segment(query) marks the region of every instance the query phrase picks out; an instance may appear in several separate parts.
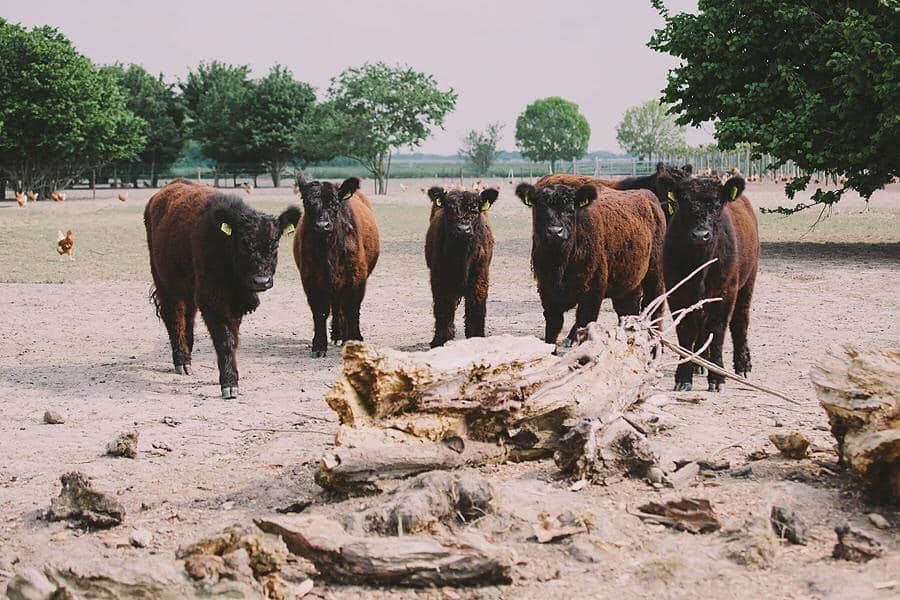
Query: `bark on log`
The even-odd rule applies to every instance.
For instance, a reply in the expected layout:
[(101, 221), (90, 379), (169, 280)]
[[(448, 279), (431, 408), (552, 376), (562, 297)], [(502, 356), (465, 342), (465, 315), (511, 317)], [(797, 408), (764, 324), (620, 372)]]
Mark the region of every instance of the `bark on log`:
[(338, 413), (342, 425), (336, 437), (338, 448), (321, 460), (316, 482), (328, 489), (350, 491), (360, 487), (370, 487), (379, 479), (400, 477), (429, 470), (551, 456), (558, 445), (565, 420), (586, 417), (610, 424), (640, 397), (646, 382), (655, 376), (651, 351), (655, 345), (645, 320), (634, 317), (607, 331), (593, 323), (580, 332), (580, 343), (562, 357), (553, 354), (555, 347), (530, 337), (499, 336), (458, 341), (427, 352), (406, 353), (390, 349), (376, 349), (360, 341), (345, 344), (343, 375), (326, 397), (327, 404)]
[(849, 346), (830, 348), (825, 357), (811, 369), (811, 376), (821, 404), (828, 414), (832, 432), (837, 440), (841, 462), (850, 466), (869, 486), (879, 500), (897, 503), (900, 499), (900, 349), (866, 349)]

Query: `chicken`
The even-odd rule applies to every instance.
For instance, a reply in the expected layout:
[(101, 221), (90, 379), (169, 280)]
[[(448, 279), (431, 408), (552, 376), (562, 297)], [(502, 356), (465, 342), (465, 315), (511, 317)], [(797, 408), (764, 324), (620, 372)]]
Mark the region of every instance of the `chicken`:
[(73, 232), (70, 228), (64, 235), (62, 231), (58, 231), (57, 251), (61, 256), (68, 255), (70, 260), (74, 260), (74, 241)]
[(38, 194), (32, 191), (26, 192), (26, 194), (28, 201), (34, 202), (38, 200)]
[(26, 195), (20, 192), (16, 192), (15, 194), (15, 198), (17, 203), (19, 207), (25, 207), (26, 203), (27, 203), (27, 199)]
[(65, 201), (66, 197), (65, 193), (56, 191), (58, 192), (53, 192), (50, 197), (54, 202), (61, 202)]
[(242, 183), (240, 187), (242, 187), (244, 190), (246, 194), (251, 194), (253, 189), (253, 188), (252, 184), (246, 183)]
[(118, 200), (122, 201), (120, 202), (124, 202), (128, 199), (128, 195), (127, 192), (119, 192), (117, 195)]

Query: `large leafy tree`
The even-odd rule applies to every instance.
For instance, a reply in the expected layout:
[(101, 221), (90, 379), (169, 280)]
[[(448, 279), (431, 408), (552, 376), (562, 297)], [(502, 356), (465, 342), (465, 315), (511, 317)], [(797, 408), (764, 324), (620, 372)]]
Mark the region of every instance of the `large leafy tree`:
[(28, 30), (0, 19), (0, 122), (4, 123), (0, 143), (0, 168), (27, 190), (35, 190), (46, 196), (51, 191), (65, 186), (87, 169), (115, 160), (131, 157), (143, 147), (145, 140), (141, 133), (145, 122), (126, 108), (125, 100), (112, 76), (97, 69), (88, 59), (77, 52), (69, 40), (52, 27), (38, 27)]
[(139, 177), (148, 177), (153, 187), (157, 186), (159, 173), (172, 165), (179, 157), (185, 141), (184, 108), (180, 98), (175, 95), (174, 85), (164, 83), (161, 73), (157, 78), (149, 74), (142, 66), (133, 64), (127, 67), (117, 64), (102, 68), (114, 77), (126, 98), (126, 105), (129, 110), (144, 120), (143, 134), (146, 139), (146, 145), (134, 158), (122, 164), (130, 173), (134, 182)]
[(242, 129), (247, 132), (250, 153), (255, 161), (262, 162), (270, 172), (274, 186), (279, 187), (283, 170), (298, 152), (297, 141), (316, 98), (313, 88), (308, 84), (294, 80), (290, 71), (276, 64), (267, 76), (254, 83), (246, 104), (242, 121)]
[(389, 159), (392, 151), (402, 147), (415, 148), (430, 135), (433, 127), (442, 127), (444, 119), (455, 107), (457, 95), (452, 89), (441, 90), (433, 76), (406, 67), (392, 66), (380, 62), (347, 69), (331, 81), (328, 94), (333, 114), (333, 122), (341, 133), (342, 154), (357, 160), (372, 174), (376, 182), (376, 193), (383, 194), (386, 190), (386, 181), (389, 175)]
[(238, 164), (252, 162), (251, 152), (252, 142), (243, 122), (247, 103), (252, 93), (252, 83), (249, 79), (249, 68), (245, 66), (234, 66), (215, 61), (208, 64), (200, 64), (196, 70), (189, 73), (185, 82), (180, 84), (183, 99), (189, 119), (189, 130), (192, 138), (198, 141), (203, 154), (216, 162), (216, 186), (220, 173)]
[(503, 125), (498, 122), (488, 124), (483, 131), (469, 130), (462, 141), (462, 146), (459, 153), (471, 163), (479, 175), (487, 174), (498, 153), (497, 147), (503, 130)]
[(524, 156), (534, 161), (546, 161), (550, 163), (551, 171), (555, 171), (556, 161), (577, 159), (584, 155), (587, 150), (590, 134), (590, 127), (587, 120), (581, 113), (577, 104), (559, 97), (550, 97), (537, 100), (528, 106), (518, 118), (516, 124), (516, 142)]
[(622, 120), (617, 127), (616, 133), (618, 142), (630, 155), (643, 159), (653, 160), (654, 156), (662, 152), (685, 149), (686, 145), (683, 127), (675, 123), (675, 117), (668, 112), (669, 107), (657, 100), (651, 100), (639, 105), (627, 109)]
[[(669, 14), (662, 0), (650, 0), (666, 20), (665, 28), (656, 31), (648, 46), (681, 59), (681, 65), (670, 71), (663, 98), (674, 105), (681, 124), (697, 124), (714, 119), (719, 145), (728, 150), (740, 142), (750, 142), (758, 152), (777, 156), (776, 167), (791, 160), (806, 172), (820, 171), (846, 177), (846, 185), (838, 191), (815, 190), (812, 204), (834, 204), (851, 187), (867, 198), (900, 172), (900, 154), (897, 143), (900, 136), (900, 4), (897, 0), (859, 0), (852, 2), (797, 2), (786, 0), (699, 0), (697, 14)], [(787, 187), (789, 197), (808, 186), (809, 176), (794, 179)], [(807, 208), (804, 203), (783, 212)]]

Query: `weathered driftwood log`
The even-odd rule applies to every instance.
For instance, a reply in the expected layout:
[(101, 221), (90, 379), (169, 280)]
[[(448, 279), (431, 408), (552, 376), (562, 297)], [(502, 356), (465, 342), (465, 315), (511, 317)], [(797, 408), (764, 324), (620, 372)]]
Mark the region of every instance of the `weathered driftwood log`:
[(313, 562), (322, 576), (340, 583), (370, 583), (380, 585), (430, 586), (457, 585), (477, 585), (509, 582), (510, 562), (500, 549), (490, 546), (482, 540), (462, 535), (442, 541), (427, 536), (379, 537), (348, 534), (338, 521), (319, 515), (273, 517), (256, 520), (257, 525), (265, 531), (280, 534), (291, 551)]
[(584, 479), (595, 481), (623, 474), (640, 478), (646, 477), (650, 468), (658, 465), (659, 458), (649, 445), (644, 435), (624, 419), (618, 417), (609, 423), (604, 423), (597, 419), (592, 420), (586, 419), (573, 424), (562, 438), (558, 448), (554, 454), (554, 459), (557, 465), (564, 474), (576, 479)]
[(828, 414), (832, 432), (838, 442), (840, 459), (862, 477), (879, 499), (895, 502), (900, 501), (900, 349), (865, 349), (849, 346), (830, 348), (825, 357), (811, 369), (811, 378), (816, 388), (820, 403)]
[(341, 426), (336, 438), (338, 447), (321, 460), (316, 480), (327, 489), (344, 490), (368, 486), (379, 479), (406, 476), (428, 470), (550, 456), (557, 447), (566, 419), (591, 418), (607, 424), (640, 399), (645, 383), (654, 376), (652, 352), (654, 345), (646, 320), (635, 316), (608, 330), (594, 323), (582, 330), (580, 343), (562, 357), (554, 354), (555, 347), (530, 337), (500, 336), (468, 339), (426, 352), (407, 353), (388, 349), (376, 349), (360, 341), (345, 344), (343, 375), (326, 397), (327, 404), (339, 414)]

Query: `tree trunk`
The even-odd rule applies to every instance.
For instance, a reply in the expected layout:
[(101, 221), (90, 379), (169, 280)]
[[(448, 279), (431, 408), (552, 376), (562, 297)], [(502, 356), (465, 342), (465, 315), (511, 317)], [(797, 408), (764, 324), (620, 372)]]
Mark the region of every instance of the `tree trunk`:
[(219, 187), (219, 170), (218, 165), (215, 166), (213, 170), (214, 182), (214, 187), (217, 188)]
[(867, 349), (850, 346), (830, 348), (827, 353), (811, 370), (811, 378), (822, 406), (828, 414), (832, 432), (838, 443), (840, 460), (858, 474), (869, 487), (879, 502), (900, 502), (900, 349)]
[(592, 323), (581, 332), (584, 341), (563, 356), (553, 355), (554, 347), (531, 337), (498, 336), (468, 339), (426, 352), (407, 353), (389, 349), (376, 349), (362, 342), (348, 342), (344, 348), (343, 374), (326, 397), (326, 402), (339, 415), (341, 426), (336, 436), (338, 447), (321, 460), (316, 482), (329, 489), (349, 490), (374, 486), (379, 479), (401, 477), (428, 470), (550, 456), (559, 445), (565, 422), (574, 418), (599, 419), (601, 430), (641, 398), (643, 385), (654, 377), (653, 343), (645, 321), (631, 317), (609, 332)]
[(277, 161), (273, 161), (270, 171), (273, 183), (273, 187), (277, 188), (280, 187), (281, 179), (281, 172), (284, 163), (281, 161), (275, 160)]

